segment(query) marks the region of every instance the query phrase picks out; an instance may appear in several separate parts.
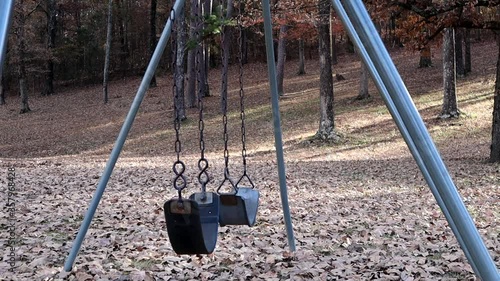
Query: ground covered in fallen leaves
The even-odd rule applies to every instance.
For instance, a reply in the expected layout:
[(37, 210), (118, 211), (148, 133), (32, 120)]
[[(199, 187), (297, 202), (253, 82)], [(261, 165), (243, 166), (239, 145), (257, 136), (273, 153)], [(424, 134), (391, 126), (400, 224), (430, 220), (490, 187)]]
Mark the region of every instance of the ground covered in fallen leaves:
[[(17, 101), (13, 96), (7, 99), (8, 105), (0, 107), (0, 173), (1, 237), (0, 280), (448, 280), (476, 280), (466, 259), (380, 98), (372, 85), (372, 99), (356, 101), (359, 73), (359, 61), (354, 55), (344, 54), (334, 69), (347, 80), (335, 82), (336, 127), (343, 140), (336, 144), (323, 144), (311, 139), (317, 129), (319, 100), (319, 72), (316, 60), (307, 61), (306, 76), (296, 76), (296, 62), (288, 61), (285, 85), (286, 96), (280, 100), (289, 196), (297, 252), (289, 251), (280, 200), (267, 80), (265, 64), (245, 65), (248, 170), (261, 195), (257, 222), (254, 227), (238, 226), (219, 227), (218, 247), (211, 256), (176, 256), (169, 242), (162, 208), (165, 201), (176, 195), (172, 187), (174, 153), (170, 78), (166, 74), (159, 77), (159, 86), (148, 92), (71, 273), (62, 273), (62, 267), (96, 187), (118, 132), (139, 84), (140, 78), (112, 82), (110, 104), (102, 105), (100, 85), (71, 89), (61, 89), (56, 96), (31, 98), (32, 113), (19, 115)], [(392, 52), (394, 59), (480, 233), (497, 266), (500, 267), (500, 165), (488, 163), (496, 50), (493, 42), (473, 43), (473, 74), (459, 80), (458, 99), (464, 117), (448, 121), (438, 120), (442, 96), (441, 59), (437, 48), (432, 69), (417, 69), (418, 55), (398, 50)], [(212, 181), (208, 188), (215, 189), (223, 178), (223, 142), (218, 90), (220, 70), (210, 72), (212, 96), (205, 99), (205, 137)], [(182, 124), (182, 160), (187, 164), (188, 194), (198, 191), (196, 180), (198, 151), (196, 109), (188, 109), (188, 121)], [(237, 78), (239, 69), (235, 65), (231, 70), (229, 129), (231, 175), (241, 174), (240, 137)], [(15, 168), (15, 269), (10, 273), (7, 223), (12, 221), (7, 212), (8, 168)]]

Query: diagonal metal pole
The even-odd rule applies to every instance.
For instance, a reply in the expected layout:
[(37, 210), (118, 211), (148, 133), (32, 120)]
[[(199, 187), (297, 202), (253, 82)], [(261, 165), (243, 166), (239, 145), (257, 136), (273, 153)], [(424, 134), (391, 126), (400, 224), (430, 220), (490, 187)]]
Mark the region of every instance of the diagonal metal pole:
[(410, 96), (375, 27), (364, 5), (361, 0), (351, 0), (342, 2), (347, 14), (351, 21), (354, 28), (371, 59), (391, 97), (397, 110), (401, 117), (429, 175), (450, 216), (455, 224), (457, 232), (464, 244), (469, 253), (470, 263), (476, 265), (476, 274), (484, 280), (500, 280), (500, 275), (467, 210), (461, 199), (448, 171), (419, 114)]
[(75, 260), (87, 232), (96, 210), (110, 177), (134, 120), (136, 116), (140, 105), (149, 87), (152, 78), (170, 37), (175, 16), (179, 14), (180, 9), (184, 8), (185, 0), (176, 0), (170, 16), (163, 31), (141, 83), (135, 98), (118, 136), (106, 166), (85, 216), (79, 231), (64, 265), (64, 270), (68, 272), (72, 269)]
[(290, 211), (288, 200), (288, 196), (286, 182), (286, 178), (284, 158), (280, 115), (279, 102), (279, 96), (277, 86), (276, 73), (276, 69), (274, 57), (271, 16), (269, 0), (263, 0), (262, 4), (264, 20), (265, 40), (266, 44), (267, 62), (270, 87), (271, 95), (274, 131), (276, 153), (278, 168), (280, 191), (283, 212), (287, 235), (288, 243), (290, 251), (295, 252), (296, 248)]
[(14, 5), (14, 0), (2, 0), (0, 3), (0, 81), (4, 72), (2, 72), (6, 54), (8, 37), (10, 26)]
[[(359, 37), (339, 0), (332, 0), (333, 6), (343, 23), (352, 40), (358, 48), (361, 56), (368, 68), (372, 77), (394, 120), (407, 144), (409, 149), (414, 156), (415, 160), (435, 197), (438, 204), (442, 210), (453, 232), (458, 234), (456, 237), (460, 245), (461, 245), (468, 260), (471, 260), (469, 251), (464, 243), (460, 234), (457, 230), (457, 228), (432, 179), (424, 163), (420, 154), (417, 149), (415, 144), (408, 131), (391, 97), (371, 59)], [(477, 267), (473, 261), (471, 265), (474, 271), (477, 272)]]

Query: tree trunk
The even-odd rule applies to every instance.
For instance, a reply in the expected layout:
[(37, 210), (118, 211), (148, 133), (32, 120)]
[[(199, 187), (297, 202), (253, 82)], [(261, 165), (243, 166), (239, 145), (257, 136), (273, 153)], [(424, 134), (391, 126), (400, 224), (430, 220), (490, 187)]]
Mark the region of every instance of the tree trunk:
[(305, 63), (304, 46), (304, 41), (303, 39), (299, 39), (299, 68), (297, 74), (299, 75), (303, 75), (306, 73), (305, 70)]
[(109, 74), (110, 56), (112, 40), (112, 26), (113, 4), (113, 0), (109, 0), (108, 5), (108, 10), (107, 31), (106, 44), (105, 57), (105, 61), (103, 77), (103, 84), (104, 104), (108, 103), (109, 98), (108, 97), (108, 82)]
[(490, 150), (490, 159), (489, 157), (490, 162), (500, 162), (500, 38), (497, 41), (499, 51), (497, 57), (496, 80), (495, 85), (494, 100), (493, 111), (492, 134), (492, 140)]
[[(197, 46), (198, 66), (197, 66), (199, 78), (198, 76), (198, 88), (200, 92), (201, 90), (202, 97), (206, 97), (210, 96), (209, 91), (208, 81), (208, 77), (206, 63), (205, 58), (206, 60), (206, 47), (205, 40), (201, 37), (202, 32), (205, 28), (205, 24), (204, 26), (203, 21), (201, 19), (199, 29), (200, 36), (199, 41)], [(200, 1), (198, 9), (198, 13), (203, 20), (204, 17), (206, 1)]]
[(124, 15), (126, 14), (126, 8), (123, 7), (123, 0), (117, 0), (118, 5), (118, 19), (117, 23), (119, 27), (120, 47), (120, 68), (123, 78), (128, 70), (127, 58), (129, 57), (129, 52), (127, 32), (127, 23), (124, 19)]
[[(210, 48), (210, 44), (205, 40), (203, 43), (203, 52), (204, 58), (203, 56), (204, 68), (204, 78), (203, 82), (204, 92), (205, 96), (210, 96), (210, 89), (208, 81), (208, 77), (210, 61), (210, 55), (211, 53)], [(212, 14), (212, 0), (206, 0), (208, 1), (204, 1), (203, 12), (204, 17)]]
[[(227, 78), (229, 61), (230, 51), (230, 43), (232, 35), (231, 30), (229, 26), (224, 26), (222, 34), (221, 42), (223, 47), (222, 54), (222, 66), (221, 93), (220, 91), (221, 97), (220, 101), (221, 111), (224, 112), (224, 105), (227, 100), (227, 96), (228, 76)], [(226, 14), (224, 18), (226, 21), (232, 17), (232, 0), (227, 0), (227, 9)]]
[[(31, 111), (28, 102), (28, 93), (26, 87), (26, 76), (27, 78), (25, 62), (26, 56), (25, 30), (26, 18), (22, 10), (18, 17), (19, 25), (17, 30), (18, 42), (18, 50), (19, 56), (18, 69), (19, 87), (21, 102), (21, 107), (20, 114), (26, 113)], [(20, 0), (22, 1), (18, 1), (18, 5), (23, 6), (24, 1)]]
[[(21, 103), (21, 107), (20, 114), (26, 113), (30, 111), (31, 111), (28, 101), (28, 94), (26, 84), (26, 71), (24, 59), (25, 56), (24, 51), (24, 47), (23, 47), (22, 51), (20, 51), (19, 74), (19, 86)], [(24, 39), (19, 40), (24, 42)], [(22, 44), (24, 45), (24, 43), (20, 43)]]
[(329, 29), (331, 33), (330, 36), (330, 52), (332, 59), (332, 64), (334, 65), (338, 63), (337, 60), (337, 56), (335, 48), (336, 35), (333, 26), (333, 21), (332, 19), (333, 15), (331, 12), (329, 15)]
[(471, 72), (471, 41), (470, 29), (467, 28), (465, 31), (465, 37), (464, 35), (465, 45), (465, 60), (464, 64), (465, 72), (466, 74)]
[(172, 47), (176, 49), (175, 55), (176, 53), (174, 72), (176, 93), (178, 97), (176, 101), (177, 115), (181, 121), (186, 119), (186, 115), (184, 99), (184, 82), (185, 78), (184, 71), (184, 51), (186, 44), (186, 35), (185, 16), (184, 9), (181, 9), (178, 14), (175, 23), (175, 27), (173, 36), (176, 40), (175, 39), (173, 43), (177, 45)]
[(443, 55), (443, 69), (444, 91), (443, 104), (442, 111), (439, 118), (445, 118), (458, 117), (459, 113), (456, 96), (456, 75), (455, 68), (454, 39), (454, 32), (453, 28), (446, 28), (444, 32)]
[(5, 100), (5, 94), (4, 81), (3, 77), (0, 77), (0, 105), (4, 105), (6, 103)]
[(430, 45), (426, 45), (420, 52), (420, 58), (419, 67), (422, 68), (431, 67), (432, 65), (432, 56), (431, 49)]
[(54, 64), (52, 56), (53, 56), (53, 50), (55, 46), (56, 30), (57, 21), (56, 0), (47, 0), (47, 48), (49, 52), (49, 56), (46, 63), (47, 65), (47, 72), (44, 91), (43, 90), (42, 95), (50, 95), (54, 93), (53, 81), (54, 79)]
[(332, 31), (332, 37), (331, 35), (332, 41), (331, 46), (332, 46), (331, 50), (332, 60), (332, 64), (334, 65), (338, 64), (338, 50), (336, 42), (336, 36), (335, 31)]
[(277, 84), (278, 92), (280, 96), (284, 95), (283, 80), (284, 82), (284, 69), (286, 58), (286, 38), (285, 38), (287, 30), (287, 26), (285, 25), (281, 25), (280, 28), (278, 46), (278, 51), (277, 72)]
[(455, 53), (456, 71), (456, 75), (459, 77), (464, 77), (466, 73), (465, 72), (464, 58), (463, 49), (463, 30), (460, 28), (455, 28)]
[[(196, 69), (196, 53), (195, 48), (191, 48), (188, 50), (187, 67), (188, 71), (187, 90), (187, 94), (186, 105), (188, 108), (192, 108), (196, 107), (197, 103), (196, 92), (196, 74), (197, 76)], [(190, 40), (194, 40), (196, 28), (196, 23), (197, 19), (191, 15), (190, 19), (189, 36)], [(196, 13), (196, 2), (199, 0), (191, 0), (190, 6), (191, 4), (190, 14), (193, 15)]]
[(354, 45), (349, 36), (347, 36), (346, 39), (347, 40), (346, 43), (346, 51), (349, 53), (355, 53), (355, 50)]
[(366, 65), (362, 60), (361, 62), (361, 67), (360, 82), (360, 86), (357, 98), (355, 99), (359, 100), (363, 100), (369, 98), (370, 96), (368, 89), (369, 78), (369, 74), (368, 69)]
[[(476, 37), (476, 42), (478, 42), (482, 41), (481, 36), (481, 34), (482, 30), (478, 28), (476, 30), (475, 28), (476, 34), (475, 33)], [(475, 7), (476, 11), (477, 14), (481, 14), (481, 7), (479, 6), (477, 6)]]
[[(155, 50), (157, 42), (156, 37), (156, 28), (157, 0), (151, 0), (150, 13), (150, 29), (149, 44), (150, 56), (151, 58)], [(154, 73), (149, 86), (150, 87), (157, 87), (156, 75)]]
[[(28, 93), (26, 87), (26, 75), (25, 70), (20, 70), (19, 83), (20, 90), (21, 106), (20, 114), (26, 113), (31, 111), (28, 101)], [(21, 73), (24, 72), (24, 74)]]
[(242, 45), (239, 47), (242, 48), (242, 64), (247, 64), (248, 62), (248, 32), (245, 27), (242, 27)]
[(330, 45), (329, 18), (331, 4), (330, 0), (320, 0), (318, 5), (319, 19), (318, 27), (319, 43), (320, 69), (320, 117), (319, 128), (315, 136), (320, 139), (334, 141), (338, 139), (338, 137), (335, 131), (333, 100), (334, 102), (333, 87), (332, 66), (331, 62)]

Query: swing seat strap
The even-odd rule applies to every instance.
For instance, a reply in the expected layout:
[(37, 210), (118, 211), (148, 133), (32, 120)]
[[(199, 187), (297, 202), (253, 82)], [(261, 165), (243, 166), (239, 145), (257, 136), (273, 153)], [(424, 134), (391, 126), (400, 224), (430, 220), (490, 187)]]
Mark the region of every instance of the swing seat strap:
[(214, 251), (216, 244), (218, 232), (219, 202), (219, 196), (214, 193), (205, 193), (205, 199), (200, 192), (190, 195), (190, 199), (174, 199), (167, 201), (164, 205), (164, 211), (166, 220), (168, 236), (173, 249), (178, 254), (209, 254)]

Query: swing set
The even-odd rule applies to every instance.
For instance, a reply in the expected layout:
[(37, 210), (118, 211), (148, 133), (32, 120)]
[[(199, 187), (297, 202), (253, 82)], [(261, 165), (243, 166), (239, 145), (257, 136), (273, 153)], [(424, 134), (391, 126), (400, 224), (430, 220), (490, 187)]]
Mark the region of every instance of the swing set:
[[(175, 175), (173, 185), (178, 194), (178, 198), (168, 200), (164, 205), (164, 211), (170, 243), (177, 254), (211, 254), (215, 249), (218, 233), (218, 226), (233, 225), (244, 225), (253, 226), (255, 222), (258, 208), (259, 194), (247, 171), (246, 138), (244, 100), (242, 53), (240, 45), (239, 60), (240, 73), (239, 78), (239, 87), (242, 150), (243, 174), (235, 184), (230, 175), (229, 167), (227, 99), (227, 88), (223, 86), (222, 103), (224, 150), (224, 177), (216, 192), (207, 192), (206, 187), (210, 180), (208, 173), (208, 161), (205, 157), (203, 106), (203, 95), (201, 86), (198, 90), (197, 100), (199, 111), (199, 144), (201, 153), (198, 163), (199, 172), (198, 181), (201, 187), (201, 191), (193, 194), (187, 199), (183, 198), (182, 192), (187, 186), (184, 174), (185, 165), (180, 159), (181, 148), (180, 131), (181, 124), (178, 106), (180, 99), (175, 82), (173, 88), (175, 118), (174, 119), (176, 160), (172, 169)], [(221, 192), (227, 182), (230, 187), (230, 192)], [(241, 46), (241, 24), (239, 24), (239, 43)], [(245, 180), (249, 183), (250, 187), (240, 186)], [(196, 58), (199, 58), (199, 48), (197, 48)], [(177, 53), (176, 47), (174, 47), (174, 58)], [(227, 77), (225, 68), (222, 76)], [(197, 11), (193, 17), (198, 18)], [(194, 36), (199, 37), (198, 30)]]
[[(362, 0), (332, 0), (332, 5), (354, 44), (357, 48), (394, 120), (464, 253), (478, 278), (487, 281), (500, 281), (500, 275), (442, 160), (421, 118), (364, 5)], [(203, 102), (198, 92), (200, 144), (201, 156), (198, 162), (199, 173), (198, 178), (202, 191), (194, 193), (187, 199), (182, 197), (182, 191), (186, 188), (185, 165), (180, 159), (181, 146), (180, 135), (180, 121), (176, 110), (174, 123), (176, 135), (175, 149), (177, 158), (173, 165), (174, 179), (173, 184), (178, 193), (178, 197), (167, 201), (164, 206), (168, 235), (174, 251), (179, 254), (202, 254), (211, 253), (215, 247), (219, 225), (246, 225), (251, 226), (255, 223), (258, 206), (259, 194), (246, 171), (245, 127), (241, 62), (240, 60), (240, 103), (242, 127), (243, 176), (234, 184), (229, 175), (227, 137), (227, 99), (223, 104), (224, 140), (224, 155), (225, 161), (224, 178), (216, 192), (207, 192), (206, 188), (209, 178), (207, 173), (208, 161), (204, 156), (203, 121)], [(174, 5), (131, 107), (122, 127), (99, 182), (95, 193), (64, 265), (65, 272), (71, 270), (126, 138), (171, 34), (175, 17), (184, 6), (186, 0), (177, 0)], [(270, 88), (279, 183), (282, 206), (289, 247), (292, 252), (296, 250), (287, 194), (283, 148), (272, 34), (272, 25), (269, 0), (262, 0), (267, 61)], [(5, 56), (7, 37), (14, 4), (14, 0), (1, 0), (0, 5), (0, 77)], [(224, 193), (220, 191), (227, 180), (232, 188), (231, 192)], [(242, 180), (246, 180), (250, 186), (241, 186)], [(174, 99), (180, 99), (176, 94), (174, 88)]]

